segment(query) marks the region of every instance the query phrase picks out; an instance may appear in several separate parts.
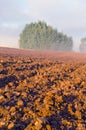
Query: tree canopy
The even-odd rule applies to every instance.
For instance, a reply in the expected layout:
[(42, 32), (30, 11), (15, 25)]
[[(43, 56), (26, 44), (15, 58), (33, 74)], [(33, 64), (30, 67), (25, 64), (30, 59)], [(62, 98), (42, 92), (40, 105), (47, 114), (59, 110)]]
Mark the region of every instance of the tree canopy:
[(86, 38), (82, 38), (81, 41), (80, 48), (80, 52), (86, 52)]
[(71, 37), (67, 37), (69, 36), (63, 34), (63, 33), (57, 31), (57, 29), (53, 29), (53, 27), (48, 25), (44, 22), (38, 21), (40, 22), (35, 23), (31, 23), (26, 25), (23, 31), (21, 32), (20, 37), (20, 48), (31, 49), (49, 50), (53, 50), (68, 51), (72, 51), (73, 42)]

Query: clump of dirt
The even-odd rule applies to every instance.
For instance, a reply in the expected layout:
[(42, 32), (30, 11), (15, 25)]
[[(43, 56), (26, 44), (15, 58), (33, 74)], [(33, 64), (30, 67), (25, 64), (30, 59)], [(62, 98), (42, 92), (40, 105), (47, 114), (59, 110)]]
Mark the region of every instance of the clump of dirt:
[(0, 129), (3, 130), (57, 130), (85, 130), (86, 128), (86, 63), (78, 62), (68, 62), (64, 61), (64, 62), (56, 60), (57, 59), (39, 58), (26, 57), (14, 56), (6, 56), (0, 55)]

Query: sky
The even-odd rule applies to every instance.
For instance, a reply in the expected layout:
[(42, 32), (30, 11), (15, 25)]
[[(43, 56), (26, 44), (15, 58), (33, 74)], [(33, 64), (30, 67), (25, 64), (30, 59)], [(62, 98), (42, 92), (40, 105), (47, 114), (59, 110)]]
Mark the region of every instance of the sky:
[(0, 0), (0, 46), (19, 47), (19, 42), (18, 44), (19, 38), (19, 34), (21, 33), (24, 28), (26, 24), (28, 24), (32, 22), (36, 22), (40, 20), (43, 21), (57, 29), (58, 31), (73, 37), (74, 43), (74, 50), (77, 51), (78, 51), (79, 46), (80, 42), (79, 41), (82, 37), (86, 37), (86, 0)]

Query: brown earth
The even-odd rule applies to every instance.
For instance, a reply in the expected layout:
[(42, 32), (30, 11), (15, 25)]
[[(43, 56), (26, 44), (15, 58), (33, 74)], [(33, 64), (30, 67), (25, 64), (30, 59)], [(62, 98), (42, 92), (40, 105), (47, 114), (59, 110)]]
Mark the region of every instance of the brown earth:
[(86, 54), (72, 53), (53, 52), (45, 51), (23, 50), (7, 48), (0, 48), (0, 130), (86, 130)]
[(41, 59), (40, 58), (42, 59), (44, 58), (51, 59), (55, 59), (61, 61), (65, 61), (70, 62), (68, 61), (79, 62), (85, 62), (86, 64), (86, 53), (77, 53), (69, 52), (71, 53), (67, 52), (66, 53), (64, 52), (49, 51), (39, 51), (31, 50), (27, 51), (29, 50), (19, 49), (5, 48), (6, 47), (2, 48), (4, 47), (0, 47), (0, 55), (9, 56), (9, 55), (14, 56), (21, 57), (25, 57), (29, 56), (30, 58), (34, 58), (39, 59), (37, 58)]

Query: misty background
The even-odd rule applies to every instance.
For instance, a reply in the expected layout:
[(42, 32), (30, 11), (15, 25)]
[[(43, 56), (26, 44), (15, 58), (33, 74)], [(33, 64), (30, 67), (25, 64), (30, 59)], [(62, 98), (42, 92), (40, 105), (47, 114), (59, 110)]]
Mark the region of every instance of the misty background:
[(80, 39), (84, 37), (86, 37), (86, 1), (84, 0), (50, 0), (52, 1), (46, 0), (21, 0), (0, 0), (0, 46), (13, 47), (18, 48), (19, 46), (19, 35), (25, 26), (25, 25), (39, 20), (43, 20), (47, 22), (47, 23), (55, 28), (60, 32), (62, 32), (68, 35), (68, 36), (72, 36), (74, 42), (73, 49), (75, 52), (79, 51)]

